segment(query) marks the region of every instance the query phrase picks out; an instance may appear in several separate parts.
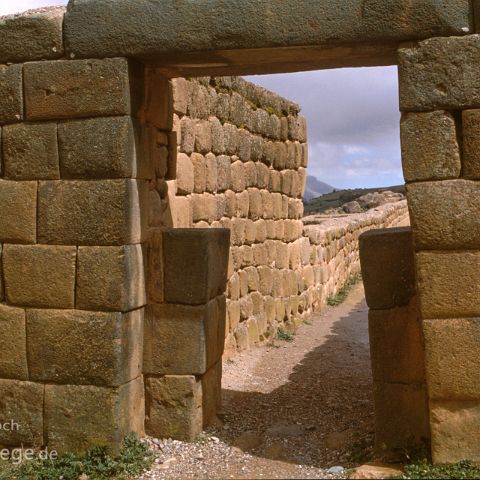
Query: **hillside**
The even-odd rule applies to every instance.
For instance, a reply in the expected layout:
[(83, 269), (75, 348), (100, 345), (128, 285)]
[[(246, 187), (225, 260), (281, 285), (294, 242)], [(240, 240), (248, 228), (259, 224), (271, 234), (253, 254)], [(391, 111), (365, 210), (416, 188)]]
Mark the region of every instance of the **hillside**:
[(328, 184), (319, 180), (315, 176), (308, 175), (307, 178), (305, 191), (304, 196), (304, 201), (308, 201), (318, 197), (325, 194), (330, 193), (336, 189)]
[(378, 192), (392, 191), (390, 192), (405, 194), (405, 189), (404, 185), (398, 185), (396, 186), (378, 188), (364, 188), (341, 190), (337, 190), (320, 196), (309, 201), (304, 201), (305, 209), (304, 208), (305, 214), (314, 213), (322, 213), (328, 210), (338, 208), (365, 195)]

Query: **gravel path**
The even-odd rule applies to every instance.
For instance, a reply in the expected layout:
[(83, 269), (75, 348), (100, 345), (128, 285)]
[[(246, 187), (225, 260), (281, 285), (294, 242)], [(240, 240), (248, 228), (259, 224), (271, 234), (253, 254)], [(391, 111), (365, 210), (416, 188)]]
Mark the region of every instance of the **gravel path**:
[(337, 307), (328, 307), (320, 314), (314, 315), (308, 323), (301, 326), (292, 342), (275, 341), (274, 345), (257, 348), (244, 353), (224, 365), (223, 388), (223, 409), (217, 424), (208, 429), (196, 442), (191, 444), (169, 440), (147, 439), (159, 453), (154, 469), (140, 477), (145, 479), (290, 478), (345, 478), (348, 468), (361, 464), (370, 457), (373, 441), (373, 412), (372, 383), (369, 360), (367, 312), (362, 285), (357, 285), (343, 304)]

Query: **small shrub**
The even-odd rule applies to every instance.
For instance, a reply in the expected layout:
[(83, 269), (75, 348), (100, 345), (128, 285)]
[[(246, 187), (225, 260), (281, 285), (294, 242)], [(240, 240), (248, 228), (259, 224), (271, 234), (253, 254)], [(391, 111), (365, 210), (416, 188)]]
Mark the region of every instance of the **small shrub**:
[(294, 335), (286, 332), (282, 329), (280, 327), (277, 331), (275, 338), (276, 339), (281, 341), (292, 342), (294, 339)]
[(353, 286), (357, 284), (361, 279), (361, 275), (355, 275), (350, 278), (336, 294), (331, 296), (327, 300), (327, 304), (331, 306), (337, 306), (344, 302)]
[(472, 462), (464, 460), (454, 464), (444, 465), (433, 465), (425, 460), (405, 466), (403, 475), (390, 478), (407, 479), (476, 479), (480, 478), (480, 467)]
[(71, 453), (63, 455), (56, 460), (39, 460), (27, 461), (17, 466), (5, 462), (0, 467), (0, 480), (59, 480), (77, 480), (83, 475), (91, 480), (122, 479), (128, 479), (138, 475), (151, 466), (154, 460), (154, 454), (145, 444), (141, 443), (134, 434), (128, 434), (124, 440), (121, 452), (116, 458), (109, 457), (105, 447), (96, 447), (89, 451), (83, 457)]

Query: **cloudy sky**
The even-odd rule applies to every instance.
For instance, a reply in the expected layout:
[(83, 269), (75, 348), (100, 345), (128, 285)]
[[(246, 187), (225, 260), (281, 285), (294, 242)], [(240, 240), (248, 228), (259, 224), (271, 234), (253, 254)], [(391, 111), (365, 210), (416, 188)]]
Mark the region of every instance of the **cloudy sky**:
[[(309, 159), (309, 173), (337, 188), (387, 186), (403, 183), (400, 159), (398, 100), (397, 89), (397, 67), (382, 68), (342, 69), (279, 75), (252, 76), (248, 79), (299, 103), (308, 123)], [(0, 16), (42, 6), (67, 4), (67, 0), (0, 0)]]

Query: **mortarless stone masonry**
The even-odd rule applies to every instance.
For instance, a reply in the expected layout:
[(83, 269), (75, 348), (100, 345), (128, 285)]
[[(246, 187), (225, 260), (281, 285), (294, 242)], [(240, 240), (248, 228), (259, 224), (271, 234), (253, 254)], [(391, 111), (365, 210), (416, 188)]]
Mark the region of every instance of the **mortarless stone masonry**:
[[(16, 347), (0, 351), (0, 418), (13, 418), (26, 427), (20, 432), (0, 432), (0, 446), (34, 445), (81, 452), (98, 444), (117, 450), (128, 431), (191, 439), (213, 418), (219, 406), (223, 346), (229, 356), (272, 335), (279, 326), (292, 329), (358, 270), (358, 235), (367, 229), (394, 225), (407, 215), (404, 202), (343, 221), (304, 225), (301, 199), (307, 167), (306, 127), (296, 105), (240, 79), (218, 75), (284, 72), (336, 67), (399, 64), (402, 152), (416, 263), (415, 294), (407, 305), (372, 308), (370, 319), (377, 419), (377, 444), (402, 449), (431, 432), (433, 461), (480, 460), (478, 357), (472, 354), (472, 339), (478, 332), (478, 166), (476, 151), (480, 37), (474, 33), (479, 10), (477, 1), (460, 0), (404, 1), (353, 1), (283, 2), (275, 9), (269, 0), (228, 3), (210, 0), (179, 8), (176, 1), (119, 0), (113, 13), (111, 0), (70, 0), (67, 11), (58, 7), (0, 19), (0, 324), (0, 346)], [(412, 347), (419, 365), (407, 375), (382, 346), (381, 338), (404, 335), (394, 354), (403, 366)], [(423, 326), (427, 390), (420, 374), (418, 318)], [(175, 247), (175, 242), (188, 248), (188, 263)], [(390, 418), (403, 434), (392, 440)], [(449, 351), (456, 361), (449, 363), (438, 355)], [(424, 421), (427, 395), (430, 425)], [(179, 295), (179, 285), (185, 285), (189, 295)], [(237, 22), (240, 9), (245, 22)]]

